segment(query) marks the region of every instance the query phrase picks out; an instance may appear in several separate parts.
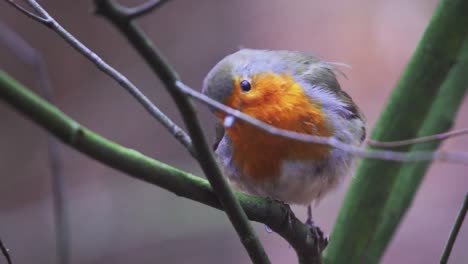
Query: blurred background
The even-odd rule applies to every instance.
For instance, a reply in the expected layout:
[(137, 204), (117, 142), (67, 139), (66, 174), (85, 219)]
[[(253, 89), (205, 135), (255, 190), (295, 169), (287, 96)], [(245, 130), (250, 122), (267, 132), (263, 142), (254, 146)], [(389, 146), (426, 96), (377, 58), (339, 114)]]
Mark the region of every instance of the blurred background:
[[(398, 0), (308, 1), (261, 0), (257, 1), (174, 0), (138, 21), (173, 65), (185, 82), (199, 90), (204, 76), (217, 61), (240, 47), (310, 51), (326, 60), (350, 64), (351, 68), (342, 68), (349, 79), (339, 77), (342, 86), (360, 106), (368, 118), (368, 129), (372, 128), (387, 99), (423, 32), (437, 3), (433, 0)], [(71, 229), (72, 263), (249, 263), (249, 259), (229, 222), (222, 212), (177, 196), (157, 187), (146, 184), (100, 164), (63, 145), (61, 152), (64, 163), (66, 193)], [(114, 141), (184, 170), (202, 176), (200, 169), (187, 153), (127, 92), (74, 50), (53, 32), (16, 11), (4, 1), (0, 1), (0, 22), (15, 30), (43, 55), (47, 64), (58, 107), (85, 126)], [(10, 249), (15, 263), (54, 263), (56, 250), (51, 193), (51, 178), (48, 164), (46, 132), (1, 102), (0, 107), (0, 236)], [(432, 166), (417, 196), (381, 263), (434, 263), (438, 261), (451, 227), (468, 187), (466, 167), (441, 163)], [(172, 118), (182, 124), (173, 103), (159, 81), (127, 42), (108, 21), (94, 15), (92, 1), (45, 0), (40, 3), (68, 30), (137, 85), (149, 98)], [(330, 233), (351, 177), (337, 190), (325, 198), (315, 209), (315, 220), (325, 233)], [(262, 224), (253, 223), (273, 263), (296, 263), (295, 253), (279, 235), (266, 233)], [(37, 92), (36, 73), (2, 45), (0, 51), (0, 67)], [(465, 222), (452, 253), (451, 263), (468, 263), (468, 226)], [(461, 137), (444, 142), (444, 150), (468, 150), (468, 137)], [(465, 100), (454, 128), (468, 127), (468, 104)], [(206, 128), (213, 126), (214, 119), (203, 106), (199, 105), (199, 113)], [(305, 219), (305, 207), (292, 207), (299, 218)], [(134, 5), (143, 2), (134, 0), (120, 3)], [(210, 139), (214, 131), (206, 130)]]

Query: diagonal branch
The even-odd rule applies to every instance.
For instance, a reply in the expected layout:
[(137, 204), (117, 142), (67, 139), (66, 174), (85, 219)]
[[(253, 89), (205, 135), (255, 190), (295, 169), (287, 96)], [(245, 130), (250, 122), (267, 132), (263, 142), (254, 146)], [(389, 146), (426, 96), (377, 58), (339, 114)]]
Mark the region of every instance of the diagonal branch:
[(20, 5), (13, 0), (6, 0), (7, 2), (19, 11), (23, 13), (27, 16), (34, 20), (35, 20), (47, 26), (50, 24), (50, 20), (41, 17), (31, 12)]
[[(223, 208), (206, 180), (182, 171), (148, 157), (136, 151), (117, 144), (102, 137), (83, 127), (56, 108), (21, 85), (0, 70), (0, 98), (17, 110), (28, 117), (67, 144), (86, 155), (122, 172), (126, 173), (132, 177), (158, 186), (183, 197), (223, 210)], [(242, 193), (235, 193), (250, 220), (264, 223), (290, 243), (298, 255), (300, 263), (319, 263), (318, 257), (315, 253), (315, 242), (309, 227), (296, 218), (285, 205), (267, 198), (252, 196)]]
[(461, 207), (451, 231), (447, 242), (444, 249), (440, 262), (440, 264), (445, 264), (447, 263), (451, 253), (452, 249), (457, 237), (463, 222), (466, 216), (468, 209), (468, 194), (466, 194), (465, 197), (462, 207)]
[(174, 100), (187, 128), (195, 149), (198, 158), (198, 162), (214, 190), (227, 215), (239, 236), (251, 259), (255, 263), (270, 263), (267, 255), (241, 207), (227, 181), (214, 158), (197, 117), (194, 107), (188, 96), (177, 87), (176, 82), (179, 81), (179, 77), (152, 42), (136, 24), (131, 20), (129, 20), (129, 13), (122, 7), (109, 0), (95, 0), (96, 13), (105, 17), (118, 28), (141, 56), (148, 64), (155, 74), (159, 77)]
[(370, 146), (377, 147), (390, 148), (403, 146), (417, 144), (426, 143), (435, 141), (439, 141), (454, 137), (460, 136), (468, 134), (468, 127), (463, 129), (455, 130), (437, 134), (421, 137), (410, 139), (394, 141), (381, 141), (367, 140), (367, 144)]
[(8, 264), (12, 264), (11, 258), (9, 252), (8, 248), (6, 248), (6, 247), (0, 237), (0, 250), (5, 258)]
[[(95, 53), (88, 48), (71, 34), (67, 31), (35, 1), (27, 1), (39, 14), (46, 18), (43, 24), (50, 28), (58, 34), (75, 49), (85, 57), (96, 65), (96, 67), (116, 81), (132, 95), (145, 109), (150, 115), (161, 123), (195, 158), (196, 155), (192, 145), (191, 140), (187, 134), (179, 127), (157, 107), (132, 83), (127, 78), (112, 67), (103, 60)], [(5, 0), (9, 2), (13, 2), (10, 0)]]

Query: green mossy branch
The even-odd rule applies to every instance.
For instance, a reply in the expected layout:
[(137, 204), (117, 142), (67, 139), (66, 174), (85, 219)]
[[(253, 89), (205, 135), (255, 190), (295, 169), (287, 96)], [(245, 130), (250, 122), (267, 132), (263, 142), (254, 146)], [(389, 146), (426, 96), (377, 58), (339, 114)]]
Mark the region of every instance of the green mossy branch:
[[(175, 168), (146, 156), (132, 149), (124, 147), (106, 139), (83, 127), (46, 101), (27, 89), (0, 70), (0, 98), (44, 128), (68, 145), (94, 159), (127, 174), (132, 177), (147, 182), (165, 189), (179, 196), (187, 198), (221, 210), (222, 207), (207, 181), (201, 178)], [(310, 229), (293, 215), (291, 215), (288, 206), (270, 199), (252, 196), (237, 192), (236, 196), (249, 219), (257, 222), (264, 223), (290, 243), (297, 253), (300, 263), (319, 263), (314, 240)]]
[[(428, 123), (429, 113), (438, 96), (439, 90), (449, 71), (456, 62), (463, 43), (468, 33), (468, 1), (460, 0), (442, 0), (437, 7), (428, 27), (413, 56), (396, 87), (372, 134), (372, 138), (379, 141), (391, 141), (417, 137), (419, 133), (428, 133), (420, 129), (424, 122)], [(382, 220), (382, 216), (385, 211), (387, 202), (400, 170), (405, 164), (371, 160), (363, 160), (346, 196), (331, 237), (331, 242), (325, 253), (325, 263), (375, 263), (380, 257), (382, 250), (370, 259), (366, 258), (368, 251), (372, 246), (374, 236)], [(388, 240), (393, 236), (393, 231), (386, 234)], [(401, 151), (408, 151), (410, 146), (400, 148)]]

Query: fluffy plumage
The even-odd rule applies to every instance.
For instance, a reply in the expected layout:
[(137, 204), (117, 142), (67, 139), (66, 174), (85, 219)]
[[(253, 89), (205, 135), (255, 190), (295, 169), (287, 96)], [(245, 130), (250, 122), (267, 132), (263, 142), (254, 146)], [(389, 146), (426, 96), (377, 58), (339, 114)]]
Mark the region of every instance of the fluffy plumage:
[[(357, 146), (365, 139), (364, 117), (352, 100), (339, 86), (332, 65), (305, 53), (293, 51), (274, 51), (243, 49), (224, 58), (208, 73), (203, 86), (203, 93), (220, 102), (276, 127), (301, 133), (322, 136), (333, 136), (346, 143)], [(355, 160), (353, 156), (343, 151), (316, 144), (307, 144), (269, 135), (257, 128), (240, 121), (235, 121), (232, 127), (218, 130), (218, 141), (215, 145), (215, 152), (226, 174), (240, 189), (253, 194), (270, 197), (290, 203), (307, 204), (319, 199), (339, 183), (342, 178), (349, 173)], [(240, 82), (245, 80), (251, 84), (251, 90), (246, 92), (241, 89)], [(215, 112), (221, 124), (226, 114)]]

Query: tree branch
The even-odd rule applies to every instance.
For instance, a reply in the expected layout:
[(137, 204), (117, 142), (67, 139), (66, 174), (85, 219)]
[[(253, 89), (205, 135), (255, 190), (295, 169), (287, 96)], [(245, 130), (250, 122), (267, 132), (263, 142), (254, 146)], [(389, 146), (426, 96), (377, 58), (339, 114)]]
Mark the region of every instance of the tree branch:
[(202, 169), (239, 236), (250, 257), (254, 263), (270, 263), (269, 259), (248, 220), (246, 216), (229, 185), (226, 178), (223, 176), (208, 144), (198, 120), (195, 110), (192, 103), (186, 95), (176, 86), (176, 82), (179, 81), (179, 77), (152, 42), (137, 25), (133, 21), (129, 19), (130, 13), (125, 9), (111, 1), (107, 0), (95, 0), (96, 12), (106, 18), (120, 30), (141, 56), (148, 64), (155, 74), (159, 77), (174, 100), (188, 130), (198, 157), (198, 161)]
[(384, 142), (372, 140), (370, 139), (366, 141), (369, 146), (376, 147), (390, 148), (399, 147), (409, 145), (418, 144), (444, 140), (450, 138), (466, 135), (468, 134), (468, 127), (463, 129), (455, 130), (442, 133), (425, 136), (418, 137), (411, 139), (394, 141), (390, 141)]
[[(178, 195), (210, 206), (219, 209), (223, 208), (213, 192), (208, 182), (203, 179), (150, 158), (132, 149), (126, 148), (102, 137), (85, 128), (39, 97), (8, 76), (0, 70), (0, 97), (18, 111), (28, 117), (67, 144), (86, 155), (122, 172), (126, 173), (132, 177), (158, 186)], [(238, 192), (236, 196), (249, 218), (254, 221), (264, 223), (290, 243), (297, 253), (301, 263), (320, 263), (316, 251), (316, 245), (309, 227), (292, 215), (288, 207), (283, 204), (267, 198), (252, 196)]]
[[(41, 23), (50, 28), (58, 34), (76, 50), (89, 60), (94, 63), (96, 67), (116, 81), (132, 95), (145, 109), (150, 115), (161, 123), (195, 158), (196, 155), (192, 145), (191, 140), (188, 135), (169, 118), (157, 107), (132, 83), (123, 75), (116, 70), (99, 57), (99, 56), (88, 48), (66, 30), (35, 1), (28, 0), (28, 2), (36, 12), (45, 17), (45, 23)], [(12, 3), (12, 0), (5, 0)]]
[(463, 222), (466, 216), (468, 209), (468, 194), (466, 194), (464, 200), (451, 231), (447, 242), (444, 248), (442, 256), (440, 262), (440, 264), (445, 264), (447, 263), (451, 253), (452, 249), (457, 237)]
[(12, 264), (11, 258), (9, 252), (9, 251), (6, 247), (0, 237), (0, 250), (5, 258), (8, 264)]
[(32, 19), (37, 21), (38, 22), (47, 26), (49, 26), (51, 21), (45, 18), (43, 18), (31, 12), (20, 5), (13, 0), (6, 0), (7, 2), (19, 11)]

